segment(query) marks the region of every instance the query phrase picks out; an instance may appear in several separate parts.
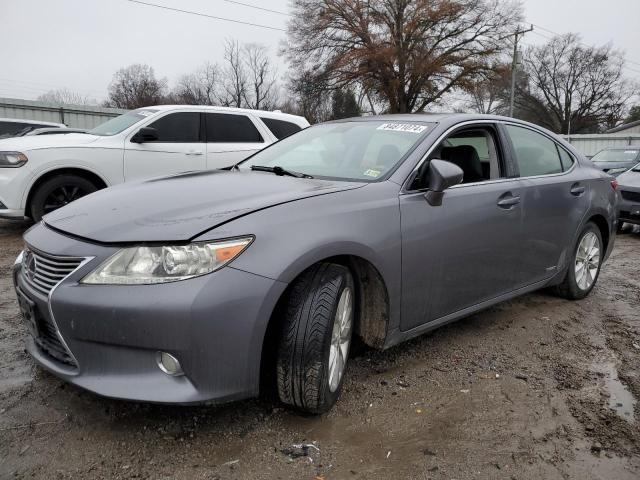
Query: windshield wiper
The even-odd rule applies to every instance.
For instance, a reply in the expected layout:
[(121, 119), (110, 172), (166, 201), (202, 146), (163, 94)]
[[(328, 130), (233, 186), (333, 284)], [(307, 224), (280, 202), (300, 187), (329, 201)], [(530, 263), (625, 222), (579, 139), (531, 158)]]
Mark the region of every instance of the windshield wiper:
[(313, 176), (285, 169), (279, 166), (272, 166), (274, 167), (255, 165), (253, 165), (250, 167), (252, 171), (257, 171), (270, 172), (280, 176), (290, 176), (298, 178), (306, 178), (310, 179), (314, 177)]

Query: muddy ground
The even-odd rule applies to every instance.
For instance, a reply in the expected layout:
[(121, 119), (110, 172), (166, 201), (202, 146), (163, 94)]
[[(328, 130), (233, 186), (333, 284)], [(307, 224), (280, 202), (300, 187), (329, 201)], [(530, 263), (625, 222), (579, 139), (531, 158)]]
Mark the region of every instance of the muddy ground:
[[(21, 234), (27, 224), (0, 222), (0, 478), (305, 479), (471, 479), (640, 479), (640, 385), (640, 233), (618, 236), (616, 247), (589, 299), (572, 303), (541, 292), (513, 300), (385, 352), (362, 350), (352, 358), (342, 398), (331, 413), (317, 418), (288, 411), (273, 401), (257, 399), (219, 407), (175, 407), (138, 404), (104, 399), (64, 383), (35, 366), (23, 350), (24, 330), (10, 282), (10, 265), (21, 248)], [(301, 452), (291, 445), (312, 442), (313, 446)]]

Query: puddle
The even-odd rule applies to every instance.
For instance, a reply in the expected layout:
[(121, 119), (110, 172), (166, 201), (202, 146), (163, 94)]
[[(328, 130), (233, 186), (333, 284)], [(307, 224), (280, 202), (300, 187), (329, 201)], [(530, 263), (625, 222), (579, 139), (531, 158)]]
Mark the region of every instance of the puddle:
[(606, 362), (595, 366), (596, 370), (604, 374), (604, 386), (609, 396), (609, 405), (617, 414), (617, 415), (631, 423), (635, 423), (634, 409), (636, 401), (633, 395), (619, 379), (617, 369), (614, 362)]

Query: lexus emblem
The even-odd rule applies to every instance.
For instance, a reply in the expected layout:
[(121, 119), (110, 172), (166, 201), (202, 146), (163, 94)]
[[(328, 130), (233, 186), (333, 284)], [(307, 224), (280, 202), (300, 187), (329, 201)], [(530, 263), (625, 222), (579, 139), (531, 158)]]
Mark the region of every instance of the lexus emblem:
[(36, 272), (36, 260), (34, 256), (31, 251), (27, 250), (24, 255), (23, 264), (24, 272), (26, 276), (29, 280), (33, 280), (35, 276)]

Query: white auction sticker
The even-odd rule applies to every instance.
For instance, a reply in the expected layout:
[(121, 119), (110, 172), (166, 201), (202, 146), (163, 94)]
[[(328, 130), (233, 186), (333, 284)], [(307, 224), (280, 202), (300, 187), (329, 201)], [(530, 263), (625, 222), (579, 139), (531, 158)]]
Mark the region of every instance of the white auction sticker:
[(415, 124), (395, 123), (386, 123), (379, 126), (376, 130), (382, 130), (393, 131), (406, 132), (419, 134), (425, 131), (428, 127), (424, 125)]

